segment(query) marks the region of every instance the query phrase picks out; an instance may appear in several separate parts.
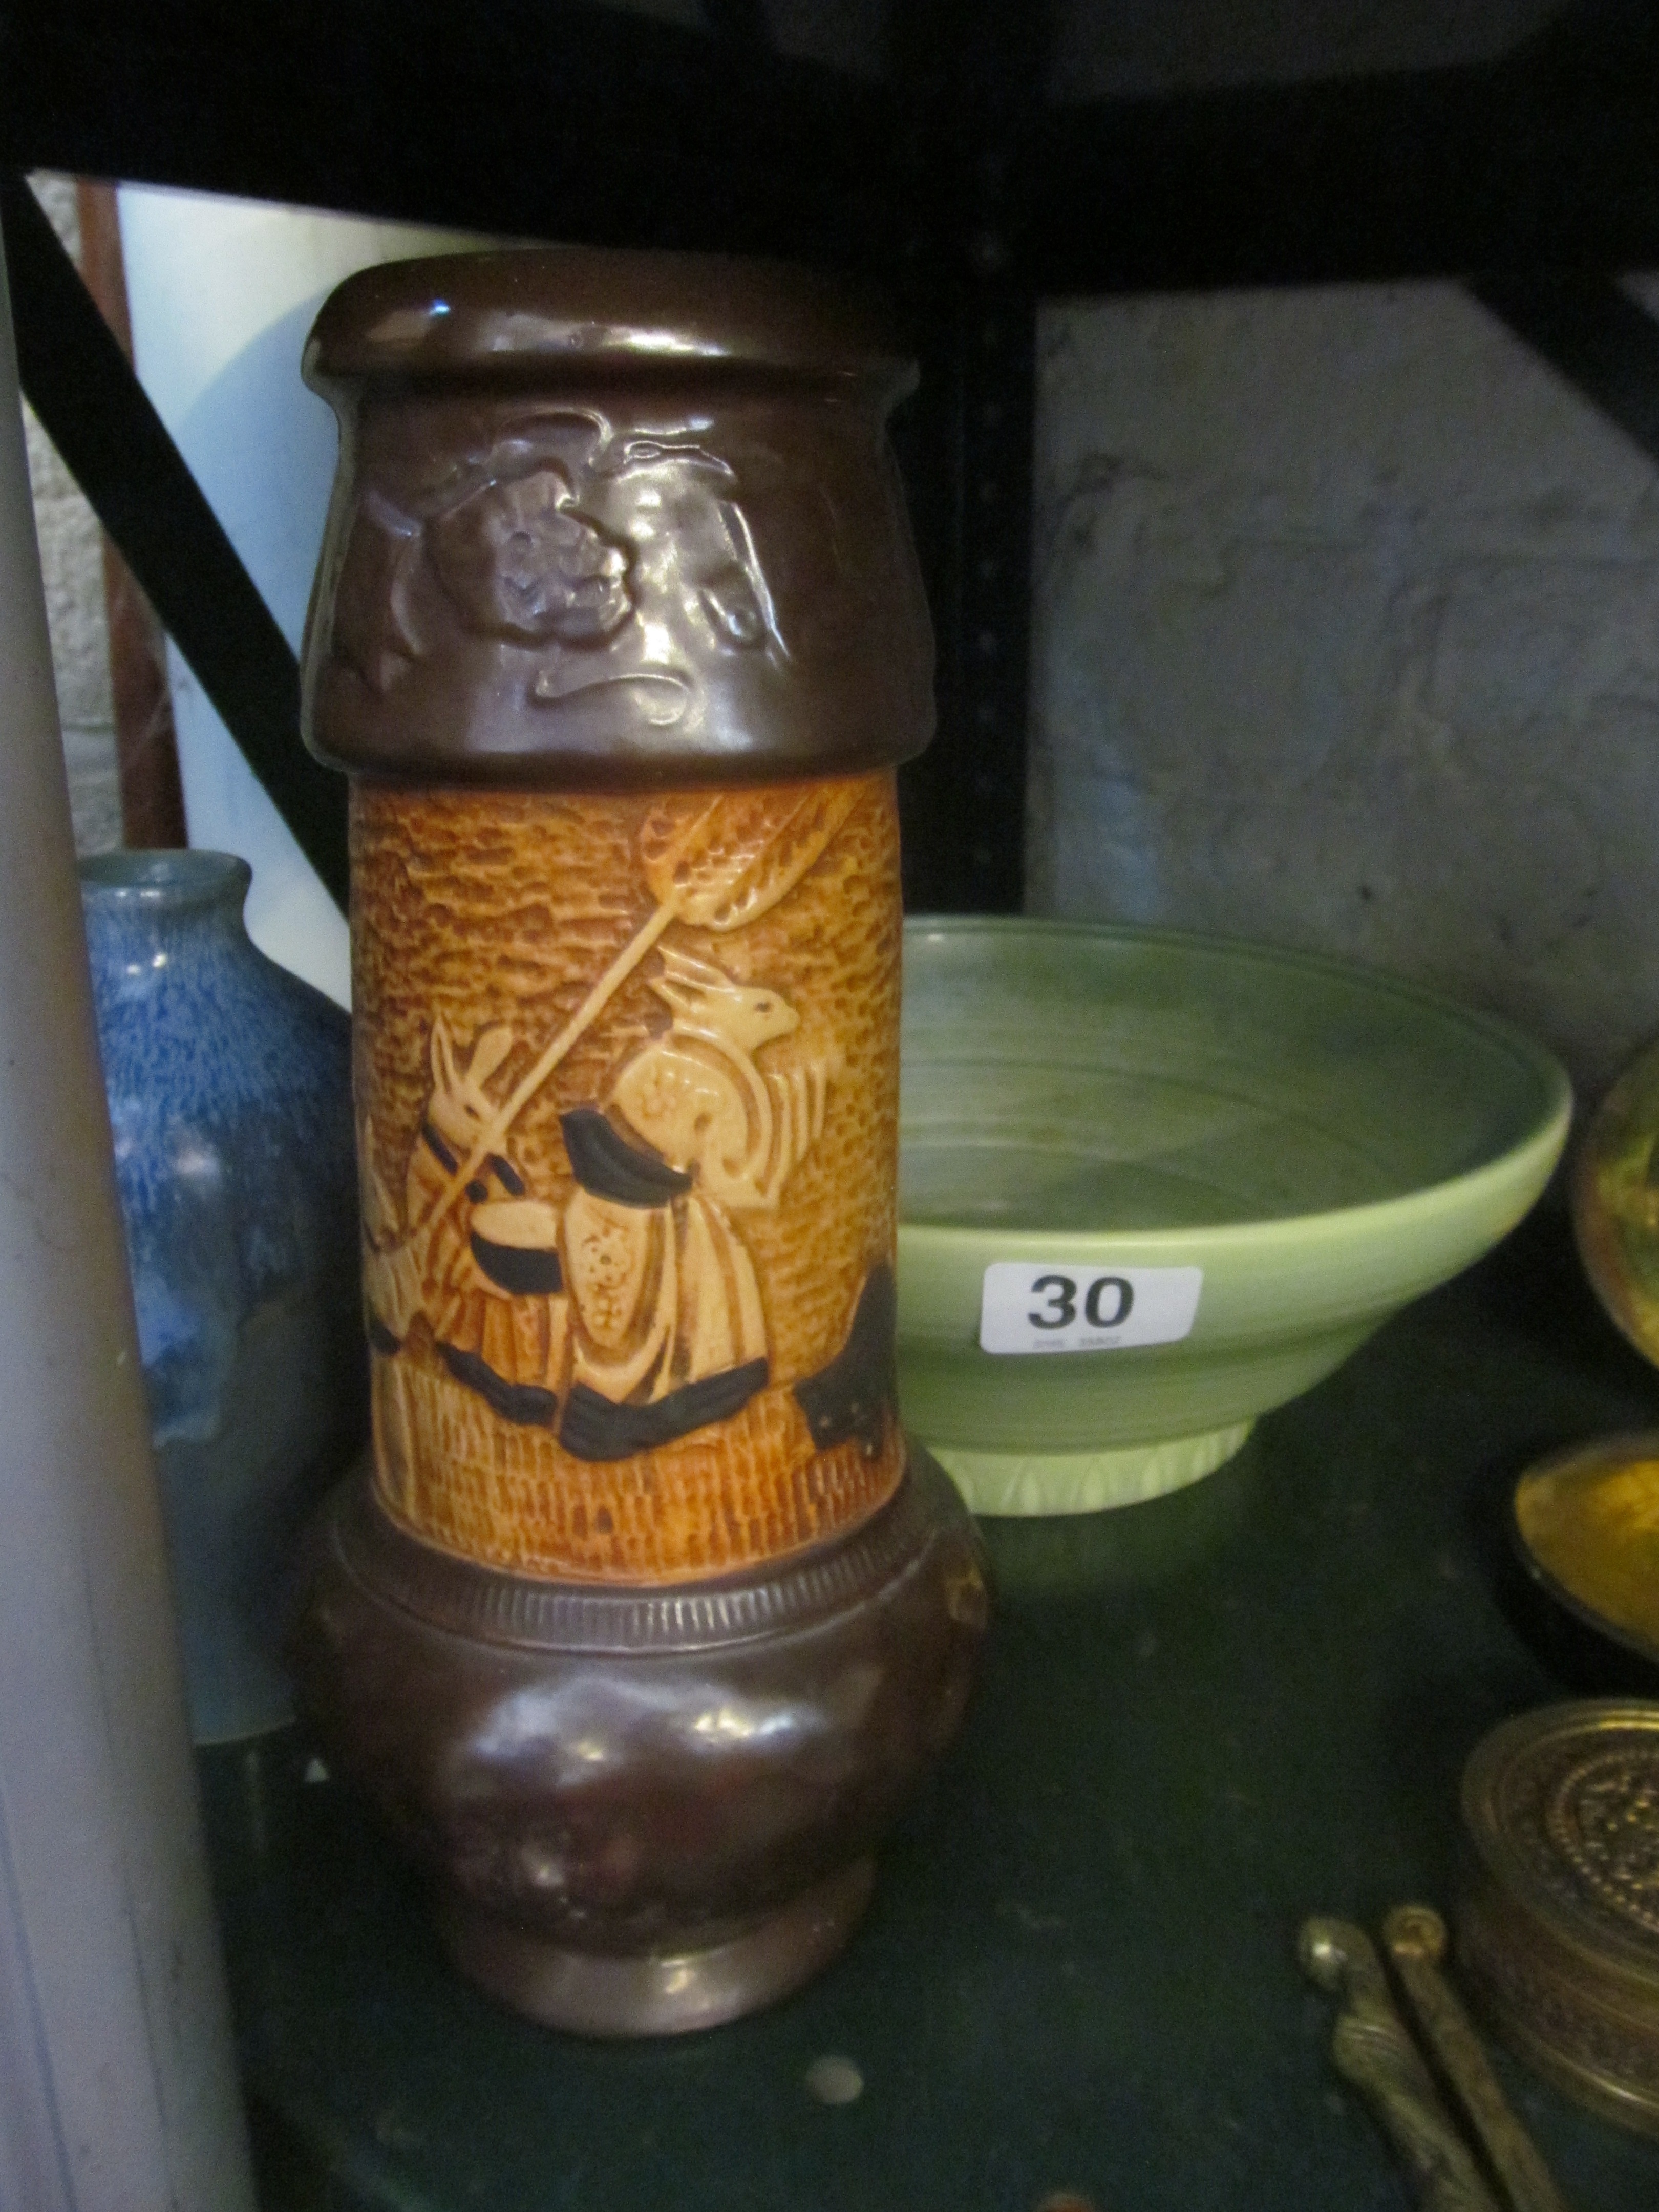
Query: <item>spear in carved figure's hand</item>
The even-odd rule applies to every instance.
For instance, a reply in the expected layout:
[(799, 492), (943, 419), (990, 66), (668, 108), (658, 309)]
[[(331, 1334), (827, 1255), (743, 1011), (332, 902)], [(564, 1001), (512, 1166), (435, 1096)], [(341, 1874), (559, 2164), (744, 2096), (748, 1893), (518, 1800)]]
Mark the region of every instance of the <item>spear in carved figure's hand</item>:
[(862, 781), (846, 780), (812, 785), (784, 795), (781, 812), (777, 792), (723, 791), (690, 815), (665, 806), (649, 815), (640, 833), (640, 856), (655, 907), (474, 1140), (471, 1148), (410, 1237), (420, 1267), (438, 1225), (488, 1157), (500, 1148), (508, 1129), (674, 920), (720, 934), (736, 931), (769, 910), (790, 892), (827, 849), (864, 793)]

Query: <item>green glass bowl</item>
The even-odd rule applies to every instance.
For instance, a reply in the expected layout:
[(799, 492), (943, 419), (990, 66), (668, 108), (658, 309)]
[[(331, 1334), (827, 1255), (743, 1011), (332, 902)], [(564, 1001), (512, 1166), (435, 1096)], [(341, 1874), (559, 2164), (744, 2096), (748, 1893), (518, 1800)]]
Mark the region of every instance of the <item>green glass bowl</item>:
[[(914, 920), (906, 925), (901, 1128), (898, 1334), (902, 1415), (981, 1513), (1063, 1513), (1137, 1501), (1207, 1474), (1242, 1445), (1255, 1418), (1326, 1376), (1394, 1311), (1478, 1259), (1521, 1218), (1544, 1188), (1566, 1137), (1572, 1101), (1565, 1073), (1548, 1054), (1507, 1024), (1397, 980), (1328, 958), (1146, 929), (978, 917)], [(1056, 1277), (1022, 1310), (1033, 1330), (1119, 1270), (1201, 1269), (1195, 1317), (1179, 1340), (1068, 1352), (987, 1352), (979, 1344), (985, 1270), (1015, 1261)], [(1092, 1317), (1109, 1323), (1121, 1295), (1108, 1287)]]

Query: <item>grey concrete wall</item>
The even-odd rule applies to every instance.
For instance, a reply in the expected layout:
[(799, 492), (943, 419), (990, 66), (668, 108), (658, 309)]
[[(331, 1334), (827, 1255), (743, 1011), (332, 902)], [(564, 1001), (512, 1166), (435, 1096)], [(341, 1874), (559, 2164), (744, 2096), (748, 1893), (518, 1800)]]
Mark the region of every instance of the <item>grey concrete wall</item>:
[[(77, 849), (83, 854), (111, 849), (122, 842), (100, 531), (94, 516), (31, 410), (24, 406), (25, 429)], [(79, 252), (74, 185), (65, 178), (35, 179), (36, 192), (71, 252)]]
[(1456, 287), (1429, 284), (1051, 306), (1042, 318), (1029, 903), (1038, 912), (1156, 922), (1344, 952), (1430, 981), (1520, 1019), (1555, 1045), (1591, 1092), (1659, 1025), (1659, 471)]

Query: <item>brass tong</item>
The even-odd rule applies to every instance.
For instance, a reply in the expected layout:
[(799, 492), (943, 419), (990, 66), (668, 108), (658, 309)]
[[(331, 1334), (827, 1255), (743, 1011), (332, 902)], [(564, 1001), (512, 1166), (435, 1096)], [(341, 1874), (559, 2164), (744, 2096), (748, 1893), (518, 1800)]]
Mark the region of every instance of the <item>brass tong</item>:
[[(1297, 1943), (1299, 1962), (1311, 1980), (1345, 2000), (1333, 2032), (1332, 2056), (1338, 2070), (1363, 2094), (1410, 2176), (1424, 2212), (1567, 2212), (1540, 2156), (1505, 2098), (1468, 2017), (1442, 1969), (1448, 1940), (1443, 1919), (1427, 1905), (1396, 1907), (1383, 1923), (1383, 1943), (1426, 2051), (1448, 2088), (1468, 2132), (1467, 2138), (1443, 2099), (1425, 2056), (1397, 2009), (1378, 1953), (1363, 1928), (1339, 1919), (1316, 1917), (1304, 1923)], [(1485, 2171), (1470, 2147), (1472, 2140), (1484, 2157)]]

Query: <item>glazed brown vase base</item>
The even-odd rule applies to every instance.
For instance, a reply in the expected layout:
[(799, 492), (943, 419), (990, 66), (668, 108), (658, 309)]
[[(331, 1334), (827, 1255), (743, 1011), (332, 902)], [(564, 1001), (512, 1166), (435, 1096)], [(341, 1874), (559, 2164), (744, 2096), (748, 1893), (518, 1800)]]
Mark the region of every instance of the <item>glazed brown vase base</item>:
[(438, 1905), (439, 1931), (449, 1958), (462, 1972), (508, 2007), (550, 2027), (595, 2037), (617, 2038), (677, 2034), (720, 2025), (769, 2005), (792, 1993), (838, 1956), (867, 1908), (874, 1885), (874, 1859), (867, 1855), (830, 1874), (805, 1893), (756, 1916), (723, 1939), (697, 1948), (628, 1957), (586, 1953), (558, 1946), (452, 1893)]
[(498, 1998), (548, 2025), (595, 2035), (664, 2034), (718, 2024), (782, 1997), (834, 1957), (852, 1933), (871, 1892), (872, 1846), (958, 1725), (988, 1609), (983, 1557), (975, 1525), (938, 1465), (915, 1447), (891, 1502), (835, 1542), (696, 1584), (617, 1586), (507, 1575), (440, 1550), (398, 1525), (361, 1474), (326, 1509), (307, 1607), (295, 1642), (299, 1694), (331, 1761), (362, 1786), (402, 1844), (435, 1878), (443, 1938), (453, 1962)]

